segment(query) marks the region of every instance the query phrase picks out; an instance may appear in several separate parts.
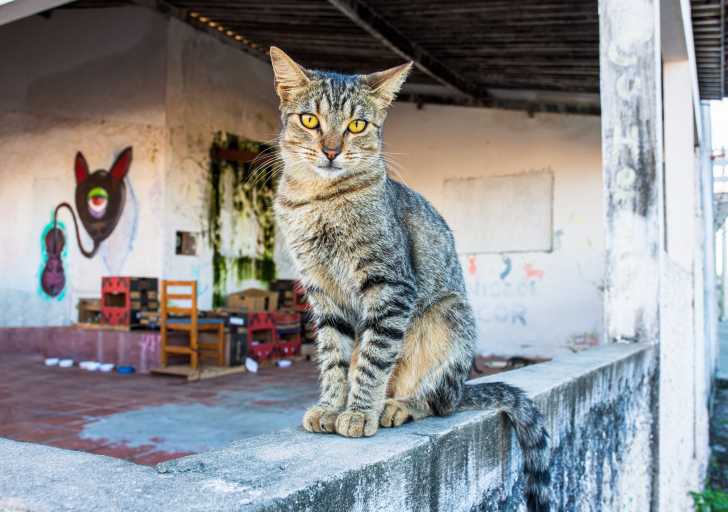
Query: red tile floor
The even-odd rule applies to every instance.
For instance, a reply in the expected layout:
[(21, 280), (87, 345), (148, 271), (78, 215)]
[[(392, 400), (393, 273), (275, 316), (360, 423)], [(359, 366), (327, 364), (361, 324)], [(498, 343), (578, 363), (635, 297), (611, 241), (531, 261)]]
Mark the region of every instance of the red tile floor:
[[(245, 425), (271, 421), (277, 429), (282, 417), (286, 427), (299, 425), (302, 410), (316, 399), (318, 388), (316, 367), (310, 362), (296, 362), (291, 369), (263, 368), (256, 374), (248, 373), (190, 383), (178, 378), (147, 375), (124, 375), (89, 372), (76, 368), (66, 369), (45, 367), (40, 355), (2, 353), (0, 360), (0, 437), (101, 454), (150, 465), (225, 444), (230, 440), (255, 434), (245, 431)], [(192, 449), (184, 449), (187, 423), (184, 419), (193, 413), (195, 421), (204, 421), (209, 412), (210, 425), (197, 425), (197, 431), (189, 433)], [(220, 418), (227, 418), (231, 410), (245, 414), (245, 421), (220, 426)], [(114, 439), (89, 434), (95, 425), (105, 425), (102, 421), (112, 421), (103, 432), (111, 432)], [(115, 425), (122, 425), (117, 429), (132, 432), (128, 439), (116, 435)], [(174, 434), (177, 449), (170, 449), (164, 440)], [(175, 411), (186, 408), (188, 416), (175, 416)], [(201, 444), (199, 437), (209, 438), (209, 445)], [(205, 407), (202, 414), (196, 413), (194, 407)], [(144, 437), (133, 433), (144, 429)], [(228, 437), (220, 436), (227, 429)]]

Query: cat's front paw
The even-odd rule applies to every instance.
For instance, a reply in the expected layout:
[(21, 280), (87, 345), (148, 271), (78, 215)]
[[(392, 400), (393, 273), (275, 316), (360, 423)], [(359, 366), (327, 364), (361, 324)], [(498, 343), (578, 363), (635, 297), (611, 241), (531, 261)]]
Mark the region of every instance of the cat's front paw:
[(336, 422), (336, 432), (342, 436), (351, 437), (368, 437), (373, 435), (377, 432), (379, 425), (379, 414), (371, 412), (347, 410), (338, 415)]
[(315, 405), (308, 409), (303, 418), (302, 422), (304, 429), (310, 432), (325, 433), (334, 433), (336, 421), (339, 414), (338, 411), (318, 405)]

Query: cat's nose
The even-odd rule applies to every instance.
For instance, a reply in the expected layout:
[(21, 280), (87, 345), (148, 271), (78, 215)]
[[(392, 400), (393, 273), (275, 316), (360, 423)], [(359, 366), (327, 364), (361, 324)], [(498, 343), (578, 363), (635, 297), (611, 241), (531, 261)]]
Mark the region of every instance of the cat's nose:
[(321, 151), (325, 154), (329, 161), (333, 161), (340, 153), (341, 149), (340, 147), (334, 148), (323, 146)]

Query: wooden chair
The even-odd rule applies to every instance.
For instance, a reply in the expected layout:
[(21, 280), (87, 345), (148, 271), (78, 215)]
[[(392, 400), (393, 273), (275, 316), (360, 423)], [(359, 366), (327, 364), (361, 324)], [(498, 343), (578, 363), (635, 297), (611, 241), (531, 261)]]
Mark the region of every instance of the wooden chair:
[[(161, 362), (163, 367), (168, 365), (168, 354), (186, 355), (190, 356), (190, 365), (193, 370), (198, 368), (201, 352), (216, 352), (218, 365), (223, 367), (225, 363), (224, 348), (225, 343), (224, 320), (216, 318), (198, 318), (197, 297), (197, 288), (196, 281), (181, 281), (163, 280), (161, 284), (160, 319), (161, 341)], [(189, 333), (189, 346), (168, 345), (168, 335), (169, 331), (181, 331)], [(213, 331), (216, 335), (216, 342), (200, 342), (199, 333), (204, 331)], [(182, 293), (178, 291), (170, 293), (169, 288), (190, 290)], [(179, 306), (180, 302), (188, 303), (190, 306)]]

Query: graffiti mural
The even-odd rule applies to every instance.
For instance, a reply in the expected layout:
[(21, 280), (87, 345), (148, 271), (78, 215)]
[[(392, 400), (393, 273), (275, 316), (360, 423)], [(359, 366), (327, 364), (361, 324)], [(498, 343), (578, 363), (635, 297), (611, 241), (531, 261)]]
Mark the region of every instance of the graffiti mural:
[(278, 160), (274, 148), (265, 144), (240, 138), (232, 134), (217, 133), (210, 148), (209, 191), (209, 208), (207, 222), (209, 242), (212, 250), (213, 276), (213, 306), (223, 305), (225, 296), (230, 290), (231, 285), (236, 286), (246, 279), (254, 279), (267, 283), (275, 280), (276, 268), (274, 259), (275, 243), (275, 227), (272, 207), (276, 181)]
[(485, 257), (478, 260), (477, 256), (471, 255), (465, 260), (467, 267), (466, 284), (479, 324), (491, 332), (493, 328), (500, 328), (511, 334), (518, 332), (513, 330), (526, 328), (530, 322), (530, 309), (538, 300), (540, 283), (545, 278), (545, 271), (529, 261), (519, 263), (520, 258), (507, 254), (503, 254), (498, 257)]
[[(66, 278), (62, 260), (60, 256), (66, 244), (64, 232), (59, 226), (58, 216), (61, 209), (66, 209), (70, 212), (74, 225), (79, 251), (87, 258), (92, 258), (98, 251), (102, 244), (114, 231), (124, 210), (127, 194), (125, 180), (132, 161), (132, 148), (127, 146), (116, 159), (109, 170), (100, 169), (90, 173), (86, 159), (80, 151), (75, 155), (74, 172), (76, 181), (75, 202), (76, 210), (67, 202), (59, 203), (54, 210), (52, 227), (45, 233), (44, 242), (45, 265), (41, 275), (41, 287), (44, 293), (51, 297), (57, 297), (65, 287)], [(84, 247), (81, 238), (78, 217), (92, 242), (92, 248)]]
[(67, 255), (67, 251), (63, 234), (65, 230), (63, 223), (52, 220), (45, 227), (41, 236), (41, 257), (42, 265), (39, 286), (44, 295), (61, 300), (64, 297), (62, 293), (65, 288), (65, 277), (63, 261)]

